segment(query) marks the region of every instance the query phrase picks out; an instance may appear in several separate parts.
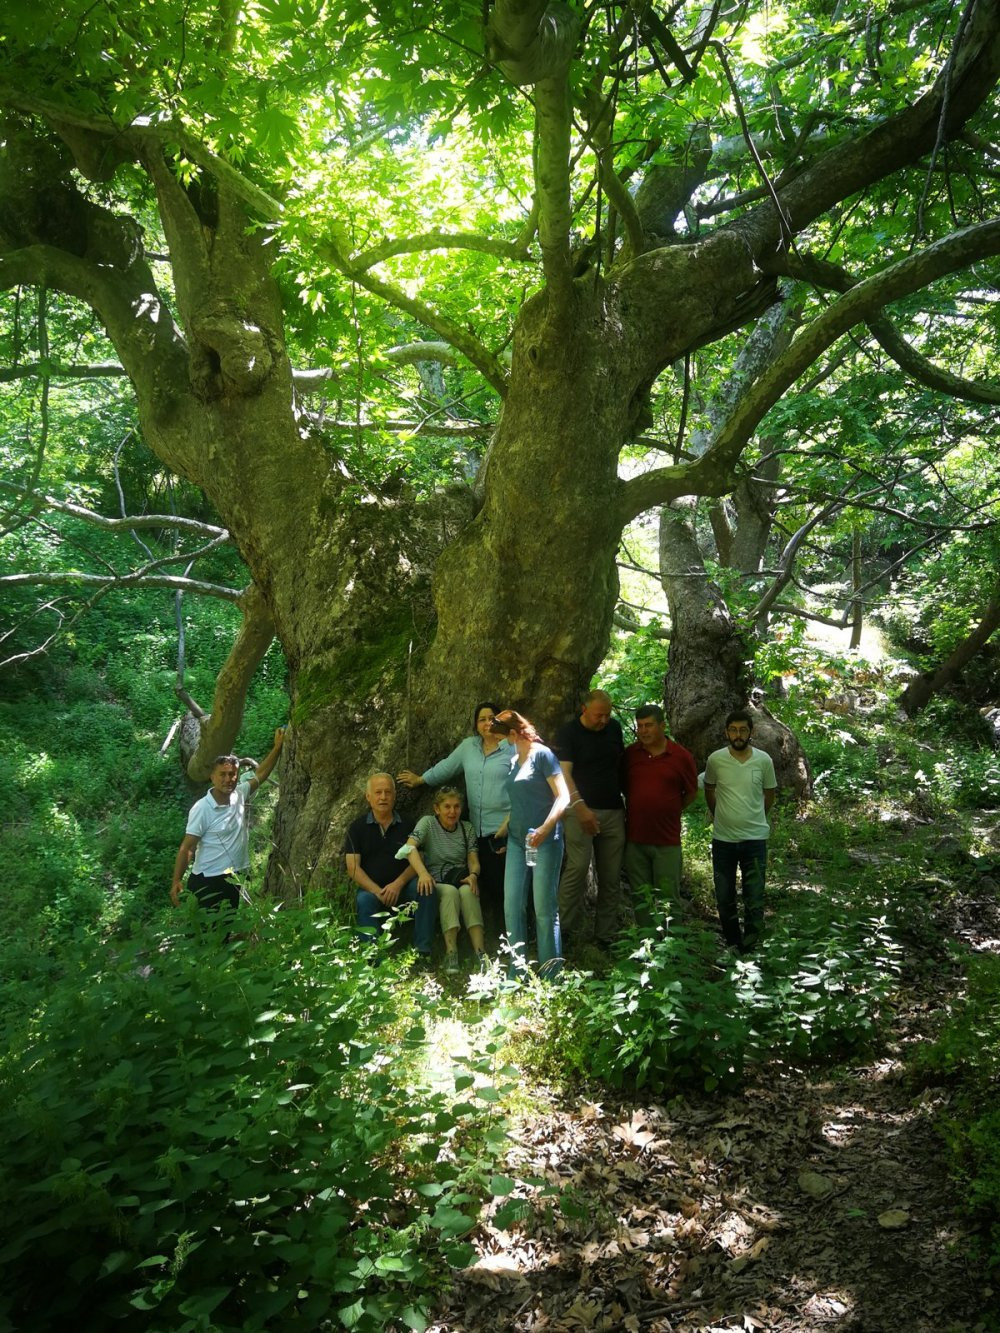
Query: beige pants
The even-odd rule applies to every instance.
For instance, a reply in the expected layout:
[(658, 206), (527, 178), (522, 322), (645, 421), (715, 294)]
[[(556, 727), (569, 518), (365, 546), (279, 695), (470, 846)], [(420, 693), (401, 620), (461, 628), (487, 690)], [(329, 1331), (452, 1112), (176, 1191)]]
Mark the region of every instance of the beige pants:
[(439, 904), (441, 928), (443, 932), (460, 927), (460, 917), (466, 928), (484, 925), (481, 905), (478, 897), (467, 884), (455, 886), (438, 882), (436, 888)]

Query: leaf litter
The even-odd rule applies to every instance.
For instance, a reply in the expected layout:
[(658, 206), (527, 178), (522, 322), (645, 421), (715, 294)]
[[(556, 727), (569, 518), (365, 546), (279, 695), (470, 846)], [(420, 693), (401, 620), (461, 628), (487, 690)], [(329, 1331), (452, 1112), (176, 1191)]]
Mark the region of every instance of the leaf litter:
[[(981, 1317), (990, 1293), (974, 1265), (934, 1126), (947, 1098), (939, 1088), (915, 1094), (894, 1054), (833, 1074), (773, 1064), (737, 1092), (609, 1101), (604, 1093), (551, 1099), (549, 1107), (521, 1125), (508, 1161), (512, 1175), (546, 1181), (548, 1188), (521, 1188), (522, 1216), (514, 1222), (497, 1213), (509, 1200), (495, 1201), (475, 1234), (477, 1261), (457, 1274), (428, 1333), (498, 1333), (502, 1330), (543, 1330), (547, 1333), (706, 1333), (761, 1329), (774, 1333), (899, 1333), (954, 1333), (987, 1328)], [(930, 1008), (926, 996), (900, 999), (893, 1052), (921, 1035)]]

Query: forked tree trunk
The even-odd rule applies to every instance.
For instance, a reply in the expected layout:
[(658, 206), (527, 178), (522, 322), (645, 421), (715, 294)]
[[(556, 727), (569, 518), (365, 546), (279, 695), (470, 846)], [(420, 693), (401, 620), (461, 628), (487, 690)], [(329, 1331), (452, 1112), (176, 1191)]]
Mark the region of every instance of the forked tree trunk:
[[(665, 705), (674, 738), (692, 751), (700, 769), (709, 753), (724, 744), (724, 717), (735, 708), (747, 708), (751, 685), (747, 668), (752, 654), (718, 589), (709, 579), (697, 541), (682, 509), (672, 506), (661, 512), (660, 539), (661, 576), (671, 611), (671, 635), (665, 689)], [(779, 786), (801, 800), (810, 796), (812, 781), (808, 761), (794, 732), (762, 706), (749, 707), (754, 720), (754, 743), (772, 755)]]

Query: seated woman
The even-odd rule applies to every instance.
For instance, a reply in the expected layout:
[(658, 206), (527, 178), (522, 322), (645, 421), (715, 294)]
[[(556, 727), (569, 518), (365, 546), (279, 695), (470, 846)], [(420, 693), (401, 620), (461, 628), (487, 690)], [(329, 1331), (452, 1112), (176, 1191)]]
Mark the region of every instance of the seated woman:
[(406, 855), (410, 865), (418, 874), (418, 889), (422, 894), (437, 889), (441, 924), (446, 944), (445, 970), (451, 974), (460, 971), (457, 944), (460, 922), (464, 922), (478, 962), (484, 958), (484, 931), (478, 884), (480, 866), (475, 833), (471, 823), (461, 820), (462, 796), (455, 788), (443, 787), (436, 792), (433, 801), (433, 814), (422, 817), (396, 856)]
[(452, 783), (460, 776), (464, 779), (470, 819), (477, 837), (480, 866), (479, 898), (491, 939), (497, 940), (503, 929), (504, 859), (506, 848), (506, 827), (510, 807), (505, 785), (513, 749), (504, 738), (490, 730), (494, 717), (499, 710), (496, 704), (484, 700), (476, 705), (473, 716), (474, 731), (457, 745), (450, 754), (421, 773), (405, 770), (398, 774), (398, 781), (411, 788)]

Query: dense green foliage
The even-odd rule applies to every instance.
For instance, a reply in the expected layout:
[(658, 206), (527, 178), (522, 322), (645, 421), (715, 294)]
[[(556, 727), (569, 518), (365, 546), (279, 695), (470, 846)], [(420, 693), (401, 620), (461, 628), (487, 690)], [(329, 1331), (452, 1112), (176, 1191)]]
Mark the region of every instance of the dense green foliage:
[(731, 961), (714, 932), (675, 925), (652, 939), (631, 938), (627, 953), (605, 977), (572, 973), (552, 998), (548, 1039), (553, 1042), (567, 1068), (616, 1086), (649, 1086), (661, 1090), (694, 1081), (709, 1089), (740, 1083), (748, 1066), (776, 1058), (797, 1061), (827, 1058), (868, 1046), (875, 1035), (880, 1005), (892, 992), (899, 968), (900, 948), (885, 919), (858, 914), (846, 920), (839, 916), (840, 904), (813, 901), (800, 905), (793, 917), (781, 922), (751, 958)]
[[(10, 878), (5, 905), (5, 936), (31, 951), (81, 927), (125, 929), (163, 909), (172, 859), (181, 837), (187, 807), (199, 794), (182, 775), (175, 741), (164, 755), (160, 751), (180, 708), (173, 691), (177, 647), (169, 594), (139, 591), (102, 602), (70, 642), (58, 642), (49, 658), (7, 674), (5, 696), (0, 702), (0, 740), (7, 760), (0, 771), (0, 795), (6, 815), (0, 832), (0, 855), (18, 872)], [(235, 613), (214, 603), (190, 601), (185, 605), (188, 662), (187, 686), (195, 696), (208, 699), (234, 627)], [(246, 710), (239, 751), (259, 757), (269, 748), (274, 726), (284, 720), (287, 708), (280, 652), (273, 650), (259, 671)], [(262, 820), (273, 801), (265, 789), (255, 803), (256, 819)], [(266, 850), (266, 822), (252, 844), (258, 854)]]
[(322, 1325), (327, 1318), (346, 1328), (379, 1329), (396, 1316), (413, 1329), (424, 1327), (421, 1307), (450, 1264), (466, 1262), (461, 1237), (470, 1229), (504, 1133), (495, 1115), (492, 1051), (460, 1068), (449, 1096), (448, 1059), (433, 1091), (421, 1059), (437, 1001), (409, 985), (391, 959), (372, 968), (344, 928), (330, 925), (323, 913), (278, 913), (258, 921), (253, 946), (226, 946), (191, 913), (184, 931), (137, 948), (69, 948), (60, 955), (62, 978), (22, 1020), (8, 1018), (0, 1080), (0, 1131), (6, 1144), (0, 1182), (5, 1204), (0, 1250), (5, 1276), (0, 1309), (17, 1329), (144, 1327), (233, 1330)]

